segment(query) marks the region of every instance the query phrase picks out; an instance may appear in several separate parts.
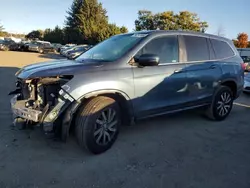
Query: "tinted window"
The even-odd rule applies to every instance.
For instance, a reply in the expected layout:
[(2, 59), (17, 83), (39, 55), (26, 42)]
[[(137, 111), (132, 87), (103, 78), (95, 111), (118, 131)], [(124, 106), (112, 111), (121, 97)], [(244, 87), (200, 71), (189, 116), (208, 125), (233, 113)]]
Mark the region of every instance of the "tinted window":
[(207, 41), (207, 39), (203, 37), (189, 36), (183, 36), (185, 42), (187, 55), (187, 61), (198, 61), (209, 60), (209, 51)]
[(218, 59), (230, 57), (234, 55), (234, 53), (230, 46), (229, 47), (228, 43), (221, 41), (213, 39), (211, 39), (211, 42), (213, 46), (217, 60)]
[(157, 38), (152, 40), (141, 49), (138, 53), (135, 58), (136, 58), (143, 54), (151, 54), (158, 55), (160, 59), (160, 63), (174, 63), (179, 61), (179, 53), (178, 40), (177, 36), (165, 36), (167, 37), (163, 37)]

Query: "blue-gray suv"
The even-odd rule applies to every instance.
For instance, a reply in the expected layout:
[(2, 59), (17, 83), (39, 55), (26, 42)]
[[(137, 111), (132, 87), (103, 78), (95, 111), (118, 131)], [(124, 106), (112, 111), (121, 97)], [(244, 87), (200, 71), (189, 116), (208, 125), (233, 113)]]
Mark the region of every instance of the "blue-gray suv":
[(184, 110), (202, 107), (209, 118), (216, 120), (224, 120), (229, 114), (233, 106), (233, 102), (242, 92), (244, 80), (243, 62), (231, 40), (217, 36), (200, 33), (177, 31), (144, 31), (113, 36), (90, 49), (75, 59), (33, 64), (22, 68), (16, 74), (16, 90), (10, 93), (15, 95), (11, 100), (11, 105), (16, 125), (23, 128), (27, 124), (39, 124), (47, 135), (55, 134), (60, 136), (62, 140), (66, 140), (71, 130), (75, 130), (75, 135), (79, 145), (96, 154), (102, 153), (111, 147), (117, 138), (121, 124), (129, 124), (141, 119)]

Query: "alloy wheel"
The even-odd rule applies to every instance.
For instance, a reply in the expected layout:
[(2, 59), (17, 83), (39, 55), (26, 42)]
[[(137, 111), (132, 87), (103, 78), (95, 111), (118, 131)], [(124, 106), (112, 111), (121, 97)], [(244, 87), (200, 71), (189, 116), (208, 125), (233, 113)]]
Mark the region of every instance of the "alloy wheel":
[(232, 97), (230, 93), (228, 92), (223, 92), (220, 96), (219, 101), (218, 99), (216, 109), (219, 116), (223, 117), (227, 115), (230, 111), (232, 104)]
[(94, 136), (95, 140), (98, 145), (106, 145), (112, 140), (115, 135), (117, 131), (117, 127), (118, 123), (117, 114), (115, 110), (111, 108), (109, 108), (101, 112), (100, 116), (97, 119), (95, 125)]

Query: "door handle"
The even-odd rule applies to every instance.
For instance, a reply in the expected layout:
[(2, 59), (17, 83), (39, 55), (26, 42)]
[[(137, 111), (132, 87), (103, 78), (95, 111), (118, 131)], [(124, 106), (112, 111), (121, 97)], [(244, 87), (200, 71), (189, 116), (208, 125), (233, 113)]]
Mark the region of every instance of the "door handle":
[(215, 69), (216, 67), (216, 65), (212, 65), (211, 64), (210, 69)]

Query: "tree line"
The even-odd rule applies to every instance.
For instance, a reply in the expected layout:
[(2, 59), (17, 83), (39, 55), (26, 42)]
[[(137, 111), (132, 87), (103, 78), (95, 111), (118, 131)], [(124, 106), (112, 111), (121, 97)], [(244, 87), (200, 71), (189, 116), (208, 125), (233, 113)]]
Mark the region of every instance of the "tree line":
[[(124, 26), (120, 27), (114, 23), (110, 23), (107, 15), (107, 11), (98, 0), (73, 0), (71, 7), (68, 9), (65, 21), (65, 26), (62, 28), (57, 26), (43, 30), (35, 30), (28, 33), (25, 37), (29, 39), (37, 39), (49, 41), (53, 43), (60, 43), (64, 44), (68, 43), (83, 44), (95, 44), (111, 36), (122, 33), (127, 33), (128, 29)], [(148, 30), (181, 30), (188, 31), (205, 32), (209, 26), (206, 21), (201, 21), (198, 15), (195, 13), (187, 11), (181, 11), (177, 13), (171, 11), (167, 11), (156, 13), (154, 13), (148, 10), (138, 10), (138, 17), (135, 21), (135, 31)], [(236, 47), (244, 48), (246, 47), (250, 47), (250, 43), (248, 41), (248, 37), (246, 33), (240, 33), (237, 38), (237, 40), (233, 40)], [(3, 26), (0, 25), (0, 36), (3, 35)]]
[[(84, 43), (91, 44), (95, 44), (111, 36), (122, 33), (127, 33), (128, 29), (124, 26), (120, 27), (113, 23), (109, 23), (106, 9), (96, 0), (74, 0), (71, 6), (67, 12), (65, 23), (65, 27), (61, 28), (57, 25), (54, 29), (36, 30), (31, 32), (25, 37), (30, 38), (36, 38), (46, 40), (55, 43), (74, 43), (79, 44)], [(208, 23), (200, 20), (197, 14), (190, 12), (186, 11), (182, 11), (178, 13), (174, 13), (173, 11), (167, 11), (155, 14), (150, 11), (146, 10), (138, 10), (138, 17), (135, 21), (135, 31), (146, 30), (153, 30), (157, 29), (166, 30), (188, 30), (192, 31), (205, 32), (208, 27)]]

